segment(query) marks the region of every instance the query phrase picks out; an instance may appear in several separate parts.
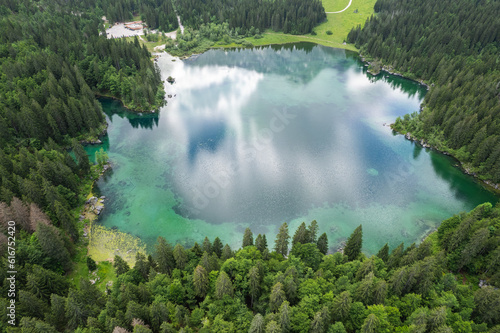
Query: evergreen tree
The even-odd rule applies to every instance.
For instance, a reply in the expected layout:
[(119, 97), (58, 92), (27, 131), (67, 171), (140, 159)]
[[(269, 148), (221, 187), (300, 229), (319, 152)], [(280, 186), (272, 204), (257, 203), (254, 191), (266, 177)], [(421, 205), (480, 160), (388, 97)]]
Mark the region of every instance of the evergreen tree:
[(127, 272), (131, 269), (130, 268), (127, 262), (120, 257), (122, 256), (116, 255), (115, 254), (114, 260), (113, 267), (114, 265), (116, 275), (118, 276)]
[(185, 266), (187, 264), (188, 258), (186, 252), (181, 244), (176, 244), (173, 251), (173, 255), (176, 263), (176, 267), (182, 270)]
[(262, 315), (258, 313), (253, 317), (253, 318), (248, 331), (250, 333), (264, 333), (264, 319)]
[(275, 251), (279, 254), (283, 255), (284, 257), (288, 255), (288, 249), (289, 239), (290, 237), (288, 231), (288, 226), (286, 222), (282, 224), (276, 237), (275, 244)]
[(324, 233), (318, 238), (317, 242), (317, 246), (319, 250), (322, 254), (326, 255), (328, 251), (328, 239), (326, 233)]
[(228, 275), (223, 271), (221, 272), (220, 272), (218, 277), (216, 281), (216, 286), (215, 295), (218, 299), (222, 299), (225, 296), (233, 296), (234, 290), (233, 285)]
[(97, 265), (95, 261), (89, 256), (88, 256), (86, 260), (87, 267), (89, 270), (90, 271), (95, 271), (97, 269)]
[(310, 238), (310, 234), (308, 229), (306, 227), (305, 222), (302, 222), (296, 231), (292, 240), (292, 246), (298, 243), (304, 244), (309, 242)]
[(222, 256), (223, 246), (223, 245), (219, 237), (216, 237), (214, 240), (212, 248), (213, 248), (213, 252), (220, 258)]
[(40, 223), (37, 226), (36, 232), (38, 241), (43, 252), (50, 258), (55, 262), (52, 262), (56, 265), (60, 264), (64, 270), (68, 271), (71, 266), (71, 259), (69, 253), (64, 244), (64, 242), (57, 229), (50, 225), (45, 225)]
[(85, 175), (89, 173), (90, 169), (90, 162), (87, 154), (81, 144), (79, 143), (75, 140), (73, 140), (73, 151), (76, 157), (78, 164), (78, 166), (83, 175)]
[(203, 251), (208, 253), (209, 255), (213, 252), (212, 245), (208, 237), (205, 237), (202, 245), (202, 249)]
[(165, 274), (170, 274), (176, 265), (172, 247), (163, 237), (159, 236), (156, 242), (154, 255), (157, 265), (158, 272)]
[(253, 235), (250, 229), (251, 228), (246, 228), (244, 233), (242, 245), (243, 248), (247, 246), (253, 246)]
[(193, 275), (193, 284), (195, 289), (196, 295), (202, 298), (205, 297), (206, 294), (208, 290), (209, 285), (209, 281), (208, 276), (206, 269), (202, 266), (198, 265), (195, 269)]
[(318, 225), (316, 220), (313, 220), (309, 226), (308, 231), (310, 239), (309, 241), (312, 243), (316, 243), (317, 241)]
[(273, 287), (270, 296), (270, 301), (269, 306), (270, 310), (274, 312), (278, 310), (283, 302), (286, 301), (286, 298), (282, 283), (281, 282), (277, 282)]
[(282, 329), (282, 332), (289, 332), (291, 329), (290, 308), (290, 304), (288, 301), (284, 301), (281, 305), (280, 307), (279, 318), (279, 322)]
[(372, 313), (366, 318), (361, 329), (361, 333), (374, 333), (379, 331), (380, 320)]
[(344, 253), (348, 258), (349, 262), (357, 259), (361, 252), (362, 244), (362, 227), (360, 224), (354, 231), (348, 239), (346, 243), (346, 245), (344, 249)]
[(258, 235), (255, 241), (255, 245), (260, 252), (263, 253), (264, 253), (267, 248), (267, 241), (265, 233), (264, 235), (258, 234)]
[(228, 244), (226, 244), (223, 249), (221, 259), (224, 261), (228, 259), (233, 257), (233, 252)]
[(250, 269), (250, 270), (248, 274), (249, 286), (249, 293), (251, 297), (251, 307), (255, 306), (254, 305), (254, 301), (258, 298), (260, 291), (260, 278), (258, 270), (259, 269), (255, 266)]
[(387, 262), (389, 257), (389, 247), (387, 242), (378, 252), (376, 256), (381, 259), (385, 262)]
[(332, 308), (333, 318), (338, 321), (344, 321), (348, 316), (351, 308), (352, 300), (349, 291), (344, 291), (334, 299), (332, 306)]

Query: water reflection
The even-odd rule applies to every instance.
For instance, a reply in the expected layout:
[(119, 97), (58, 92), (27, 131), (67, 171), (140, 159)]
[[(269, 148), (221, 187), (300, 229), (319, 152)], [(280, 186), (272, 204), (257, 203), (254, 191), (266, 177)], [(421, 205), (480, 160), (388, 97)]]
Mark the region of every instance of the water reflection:
[(386, 75), (368, 76), (362, 63), (350, 52), (301, 43), (296, 45), (230, 50), (213, 50), (183, 62), (162, 58), (158, 62), (164, 77), (171, 75), (177, 82), (167, 88), (172, 97), (159, 116), (138, 117), (117, 109), (113, 102), (102, 103), (109, 117), (109, 154), (115, 165), (113, 175), (100, 181), (101, 192), (108, 197), (110, 209), (104, 212), (103, 223), (154, 241), (160, 233), (171, 241), (200, 242), (205, 236), (218, 237), (238, 247), (242, 231), (249, 225), (256, 231), (268, 232), (269, 240), (283, 221), (291, 222), (291, 231), (302, 221), (316, 220), (332, 241), (345, 239), (359, 223), (364, 223), (366, 250), (373, 252), (389, 240), (393, 246), (403, 241), (410, 243), (443, 218), (487, 200), (497, 200), (454, 169), (443, 156), (430, 153), (395, 135), (383, 123), (393, 122), (396, 117), (418, 110), (426, 89), (410, 81)]

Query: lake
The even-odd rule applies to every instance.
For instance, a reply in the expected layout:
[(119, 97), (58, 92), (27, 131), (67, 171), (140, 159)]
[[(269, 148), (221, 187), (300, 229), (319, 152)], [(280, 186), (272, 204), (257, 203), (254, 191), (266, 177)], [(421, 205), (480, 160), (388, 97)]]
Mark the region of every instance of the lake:
[[(244, 229), (250, 227), (255, 235), (265, 233), (271, 248), (280, 225), (287, 221), (292, 236), (300, 222), (317, 220), (321, 234), (326, 231), (332, 251), (360, 224), (364, 225), (364, 252), (372, 254), (387, 242), (392, 248), (402, 242), (407, 246), (419, 241), (443, 219), (487, 201), (496, 203), (497, 197), (457, 168), (455, 160), (431, 150), (423, 148), (394, 133), (387, 125), (398, 117), (418, 110), (427, 89), (415, 82), (386, 74), (374, 77), (366, 73), (366, 69), (356, 53), (305, 43), (249, 49), (213, 50), (180, 62), (164, 54), (157, 61), (165, 80), (170, 74), (176, 81), (171, 85), (166, 83), (167, 94), (173, 95), (158, 114), (140, 116), (124, 110), (117, 101), (101, 100), (110, 127), (102, 145), (108, 152), (114, 169), (98, 181), (99, 193), (107, 197), (106, 206), (100, 218), (102, 224), (140, 237), (145, 243), (152, 245), (160, 234), (172, 243), (179, 242), (189, 247), (196, 241), (201, 243), (206, 235), (212, 240), (217, 236), (234, 248), (240, 247)], [(91, 154), (101, 146), (88, 146), (87, 151)]]

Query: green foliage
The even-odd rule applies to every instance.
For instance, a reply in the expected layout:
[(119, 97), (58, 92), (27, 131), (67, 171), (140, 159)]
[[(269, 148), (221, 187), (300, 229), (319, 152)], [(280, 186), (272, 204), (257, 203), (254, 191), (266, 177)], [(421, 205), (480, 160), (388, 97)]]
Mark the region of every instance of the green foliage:
[(243, 248), (247, 246), (253, 246), (253, 234), (250, 229), (251, 228), (246, 228), (244, 233), (242, 245)]
[[(56, 273), (38, 265), (26, 264), (20, 284), (18, 311), (23, 318), (21, 323), (34, 332), (68, 331), (83, 332), (111, 332), (117, 327), (137, 332), (169, 332), (184, 331), (212, 332), (404, 332), (420, 331), (439, 332), (485, 332), (500, 324), (499, 291), (490, 286), (477, 289), (471, 283), (462, 284), (462, 276), (447, 272), (455, 265), (454, 256), (467, 257), (461, 269), (467, 272), (468, 279), (477, 279), (477, 274), (491, 282), (497, 273), (499, 241), (497, 225), (500, 208), (483, 205), (445, 225), (442, 238), (432, 237), (420, 245), (404, 249), (402, 244), (388, 255), (388, 247), (378, 253), (387, 257), (387, 263), (376, 255), (369, 258), (358, 254), (354, 261), (340, 253), (324, 255), (310, 237), (307, 243), (296, 242), (286, 260), (281, 253), (270, 253), (266, 259), (257, 247), (249, 245), (233, 253), (227, 245), (228, 258), (221, 260), (214, 251), (210, 254), (194, 247), (187, 250), (177, 243), (174, 248), (159, 236), (155, 249), (154, 258), (138, 252), (135, 265), (131, 270), (120, 256), (115, 257), (114, 264), (118, 278), (105, 295), (87, 280), (82, 279), (78, 287), (71, 287), (67, 279), (60, 273)], [(56, 228), (40, 224), (31, 238), (32, 252), (55, 251), (46, 244), (42, 248), (38, 243), (49, 230), (57, 240)], [(447, 250), (437, 243), (435, 252), (430, 251), (430, 239), (448, 244)], [(445, 239), (460, 235), (463, 244), (455, 244)], [(53, 254), (45, 264), (50, 269), (54, 261)], [(288, 231), (285, 224), (282, 228), (284, 240)], [(25, 257), (24, 250), (20, 250), (20, 260)], [(356, 232), (349, 241), (356, 240)], [(263, 242), (262, 234), (256, 241)]]
[(323, 233), (318, 239), (317, 244), (318, 250), (324, 255), (326, 255), (328, 251), (328, 239), (326, 233)]
[(362, 245), (362, 226), (360, 225), (361, 226), (357, 227), (348, 239), (346, 243), (346, 245), (344, 249), (344, 253), (348, 258), (351, 261), (357, 259), (360, 253), (361, 253)]
[(120, 256), (116, 255), (115, 255), (113, 264), (115, 271), (116, 275), (119, 276), (129, 271), (131, 269), (130, 268), (127, 262), (123, 260)]
[(95, 261), (89, 256), (86, 259), (86, 264), (89, 271), (95, 271), (97, 269), (97, 265)]
[(309, 33), (315, 25), (327, 18), (321, 2), (317, 0), (305, 2), (294, 0), (285, 0), (277, 2), (267, 0), (259, 2), (255, 0), (240, 2), (233, 0), (210, 0), (205, 2), (176, 2), (176, 8), (181, 18), (184, 25), (198, 29), (202, 24), (227, 24), (230, 29), (234, 30), (236, 35), (257, 35), (266, 29), (272, 29), (275, 31), (283, 31), (284, 33), (299, 34)]
[(288, 231), (288, 226), (286, 222), (282, 224), (276, 237), (275, 244), (275, 251), (280, 254), (284, 256), (288, 256), (288, 246), (290, 237)]

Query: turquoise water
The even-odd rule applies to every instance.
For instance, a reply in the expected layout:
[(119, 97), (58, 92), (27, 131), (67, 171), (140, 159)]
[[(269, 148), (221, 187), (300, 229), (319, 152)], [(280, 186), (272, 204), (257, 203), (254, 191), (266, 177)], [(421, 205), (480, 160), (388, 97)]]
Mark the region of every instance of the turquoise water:
[[(383, 123), (392, 123), (396, 117), (417, 110), (426, 90), (414, 82), (389, 75), (369, 76), (355, 53), (303, 43), (294, 45), (232, 50), (212, 50), (184, 61), (172, 61), (167, 54), (157, 61), (164, 77), (173, 76), (177, 82), (167, 85), (168, 105), (155, 115), (139, 116), (125, 111), (115, 100), (101, 100), (110, 126), (102, 143), (113, 163), (113, 170), (98, 182), (100, 193), (108, 198), (100, 223), (138, 236), (151, 246), (160, 234), (170, 241), (191, 245), (207, 236), (211, 239), (217, 236), (234, 247), (239, 247), (244, 229), (250, 226), (254, 233), (265, 233), (272, 244), (280, 224), (288, 221), (292, 234), (302, 221), (317, 220), (321, 231), (327, 233), (332, 250), (359, 225), (363, 223), (365, 252), (374, 254), (386, 241), (392, 246), (417, 242), (443, 219), (487, 201), (496, 202), (495, 196), (456, 168), (454, 160), (419, 146), (394, 133)], [(101, 147), (88, 147), (90, 153)]]

